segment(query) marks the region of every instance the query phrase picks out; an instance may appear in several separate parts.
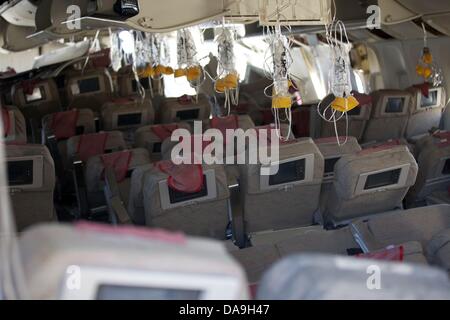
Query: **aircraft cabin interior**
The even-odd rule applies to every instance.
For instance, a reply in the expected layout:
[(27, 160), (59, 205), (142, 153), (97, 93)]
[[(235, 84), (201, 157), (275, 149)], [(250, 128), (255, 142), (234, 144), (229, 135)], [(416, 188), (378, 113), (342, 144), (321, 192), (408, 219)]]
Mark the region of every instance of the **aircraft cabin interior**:
[[(446, 0), (164, 0), (0, 0), (0, 300), (219, 300), (450, 299), (450, 2)], [(383, 285), (370, 278), (373, 267), (382, 275)]]

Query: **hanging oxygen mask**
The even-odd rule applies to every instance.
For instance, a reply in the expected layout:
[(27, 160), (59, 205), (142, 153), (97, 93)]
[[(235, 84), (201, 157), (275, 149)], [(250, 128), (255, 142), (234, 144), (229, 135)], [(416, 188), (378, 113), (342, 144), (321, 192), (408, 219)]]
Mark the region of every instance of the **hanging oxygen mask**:
[(112, 32), (111, 28), (109, 29), (110, 41), (110, 54), (111, 68), (112, 68), (114, 72), (118, 72), (122, 67), (123, 59), (123, 53), (121, 45), (121, 41), (119, 36), (119, 32)]
[(424, 47), (422, 51), (421, 56), (416, 66), (416, 72), (418, 76), (423, 78), (424, 82), (430, 84), (435, 87), (440, 86), (443, 81), (443, 72), (441, 68), (434, 62), (433, 56), (430, 49), (427, 45), (427, 33), (424, 24), (422, 24), (424, 35)]
[(234, 42), (234, 33), (223, 25), (221, 29), (220, 34), (216, 37), (215, 41), (218, 47), (218, 58), (217, 79), (213, 79), (215, 91), (220, 94), (224, 94), (225, 98), (224, 109), (228, 111), (226, 115), (229, 115), (231, 111), (231, 104), (237, 106), (239, 102), (239, 77), (235, 65)]
[(145, 39), (146, 47), (148, 51), (148, 56), (147, 63), (144, 68), (141, 69), (139, 74), (141, 78), (150, 78), (150, 77), (154, 80), (161, 80), (164, 75), (170, 75), (174, 73), (173, 69), (169, 66), (170, 62), (169, 57), (169, 53), (167, 47), (167, 45), (161, 36), (156, 34), (147, 34)]
[[(333, 123), (338, 145), (342, 145), (347, 142), (348, 132), (348, 112), (359, 106), (359, 102), (351, 93), (352, 89), (351, 78), (351, 74), (352, 70), (350, 65), (349, 56), (350, 44), (347, 35), (344, 23), (333, 19), (330, 25), (326, 25), (326, 37), (330, 50), (331, 67), (329, 75), (329, 82), (328, 82), (330, 93), (318, 104), (317, 109), (318, 113), (323, 120), (327, 122)], [(345, 142), (341, 143), (340, 135), (337, 128), (337, 122), (342, 120), (346, 122)]]
[(202, 66), (200, 64), (197, 59), (197, 54), (195, 42), (192, 35), (191, 31), (188, 29), (182, 29), (177, 32), (177, 58), (178, 68), (174, 72), (174, 77), (179, 78), (185, 76), (191, 87), (195, 88), (197, 92), (199, 88), (203, 83), (205, 79), (205, 73)]
[[(147, 57), (145, 66), (139, 70), (139, 78), (150, 78), (154, 81), (158, 82), (162, 81), (163, 75), (170, 75), (174, 73), (173, 69), (169, 66), (170, 64), (170, 58), (168, 49), (167, 44), (164, 38), (157, 34), (147, 34), (144, 41), (146, 45), (147, 54), (146, 55)], [(161, 91), (164, 87), (159, 83), (158, 87), (160, 91), (159, 94), (164, 95)], [(149, 88), (152, 95), (153, 95), (153, 89)], [(149, 80), (150, 85), (153, 82)]]
[[(147, 65), (150, 58), (149, 51), (147, 45), (146, 38), (146, 34), (140, 31), (129, 32), (133, 36), (128, 41), (130, 42), (128, 51), (129, 52), (125, 51), (125, 60), (127, 61), (127, 65), (131, 65), (134, 76), (137, 86), (137, 92), (141, 96), (142, 102), (145, 98), (146, 92), (143, 86), (140, 81), (140, 70), (145, 69), (146, 65)], [(132, 41), (135, 41), (133, 46)]]
[[(266, 32), (269, 37), (269, 47), (270, 57), (265, 59), (265, 70), (269, 77), (273, 82), (271, 85), (265, 88), (264, 93), (266, 96), (272, 99), (272, 112), (274, 117), (275, 127), (277, 134), (281, 141), (287, 141), (291, 135), (292, 125), (292, 116), (291, 112), (292, 102), (292, 91), (298, 91), (293, 82), (290, 80), (289, 69), (292, 64), (292, 58), (290, 50), (290, 43), (286, 36), (282, 35), (280, 26), (279, 25), (274, 28), (268, 28)], [(283, 136), (281, 129), (283, 123), (289, 123), (289, 130), (286, 136)], [(272, 93), (271, 95), (267, 92), (271, 87)]]

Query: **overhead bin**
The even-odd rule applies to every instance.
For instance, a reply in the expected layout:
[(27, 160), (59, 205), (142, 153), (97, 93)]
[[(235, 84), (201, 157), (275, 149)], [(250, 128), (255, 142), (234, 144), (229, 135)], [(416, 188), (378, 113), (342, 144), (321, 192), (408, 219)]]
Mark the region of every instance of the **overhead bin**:
[(26, 50), (40, 45), (46, 43), (38, 39), (28, 39), (29, 35), (33, 34), (35, 28), (15, 25), (8, 23), (5, 19), (0, 18), (0, 48), (10, 51), (14, 52)]
[[(377, 0), (381, 10), (381, 19), (382, 29), (388, 33), (399, 38), (407, 38), (413, 37), (415, 32), (419, 37), (421, 36), (417, 29), (413, 27), (414, 31), (411, 30), (413, 20), (421, 18), (426, 23), (443, 34), (450, 35), (450, 6), (450, 2), (439, 0), (431, 0), (427, 1), (419, 0)], [(409, 21), (409, 25), (405, 24)], [(399, 34), (404, 35), (399, 37)]]
[[(318, 25), (327, 22), (331, 5), (331, 0), (310, 0), (306, 1), (270, 0), (261, 1), (257, 0), (192, 0), (188, 2), (183, 0), (168, 0), (163, 2), (154, 0), (131, 0), (127, 1), (119, 0), (107, 0), (100, 2), (85, 0), (70, 1), (66, 0), (42, 0), (36, 12), (36, 33), (34, 37), (51, 39), (56, 36), (61, 37), (75, 34), (88, 30), (113, 27), (130, 28), (150, 32), (165, 32), (203, 23), (214, 20), (221, 20), (224, 16), (228, 21), (243, 23), (259, 21), (260, 25), (273, 25), (279, 20), (281, 24), (296, 25)], [(74, 5), (79, 7), (80, 18), (76, 17), (69, 7)], [(77, 29), (72, 27), (78, 22)]]
[(85, 16), (94, 13), (97, 8), (95, 2), (87, 0), (57, 0), (59, 1), (51, 0), (42, 0), (39, 5), (35, 15), (36, 31), (37, 31), (36, 36), (41, 37), (43, 33), (50, 37), (55, 36), (73, 35), (82, 31), (75, 23), (72, 23), (74, 18)]

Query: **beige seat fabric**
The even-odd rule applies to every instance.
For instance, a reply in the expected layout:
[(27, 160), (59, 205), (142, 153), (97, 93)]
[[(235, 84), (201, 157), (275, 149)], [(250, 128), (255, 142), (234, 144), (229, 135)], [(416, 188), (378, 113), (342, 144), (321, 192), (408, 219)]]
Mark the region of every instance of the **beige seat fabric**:
[(263, 274), (276, 262), (281, 259), (281, 256), (277, 249), (275, 245), (260, 245), (262, 246), (251, 247), (240, 250), (231, 251), (230, 253), (239, 263), (246, 272), (249, 284), (254, 284), (259, 282)]
[[(323, 179), (324, 165), (324, 158), (314, 143), (310, 138), (306, 138), (279, 145), (279, 157), (282, 164), (279, 166), (280, 170), (277, 175), (267, 176), (261, 175), (262, 165), (250, 164), (241, 166), (241, 187), (244, 194), (244, 217), (248, 233), (260, 231), (311, 225), (313, 221), (313, 214), (318, 209), (321, 184)], [(253, 152), (250, 147), (249, 152)]]
[[(398, 210), (381, 213), (372, 216), (367, 219), (360, 219), (353, 223), (353, 227), (370, 249), (376, 249), (392, 245), (414, 241), (419, 242), (424, 250), (428, 250), (428, 245), (434, 236), (443, 231), (450, 228), (450, 205), (439, 205), (435, 206), (422, 207), (406, 210)], [(428, 251), (424, 252), (428, 257)]]
[[(128, 148), (124, 140), (123, 135), (120, 131), (111, 131), (106, 133), (108, 134), (106, 141), (104, 149), (102, 153), (109, 153), (124, 150)], [(70, 163), (74, 158), (78, 152), (79, 142), (81, 136), (75, 136), (67, 140), (67, 159)], [(69, 165), (69, 163), (66, 164)]]
[[(135, 135), (135, 146), (139, 148), (143, 148), (147, 149), (151, 156), (152, 160), (160, 160), (163, 141), (171, 134), (171, 129), (185, 129), (191, 132), (191, 128), (190, 123), (180, 122), (164, 125), (151, 125), (142, 127), (136, 130)], [(163, 140), (160, 138), (164, 138)]]
[[(270, 270), (261, 281), (256, 299), (261, 300), (390, 300), (427, 300), (431, 299), (444, 300), (450, 299), (450, 283), (446, 274), (440, 270), (427, 266), (412, 264), (401, 265), (387, 261), (375, 261), (368, 259), (357, 259), (350, 257), (316, 254), (299, 254), (284, 259)], [(374, 265), (381, 276), (381, 286), (380, 291), (371, 286), (377, 283), (368, 274), (378, 274), (373, 271)]]
[[(182, 231), (190, 235), (210, 237), (223, 240), (225, 237), (226, 229), (229, 221), (228, 210), (229, 193), (225, 168), (221, 165), (203, 165), (203, 173), (207, 180), (203, 187), (206, 192), (199, 197), (195, 197), (189, 200), (180, 202), (173, 201), (163, 196), (172, 192), (167, 185), (168, 175), (160, 171), (157, 165), (150, 167), (145, 173), (143, 180), (143, 201), (145, 212), (145, 223), (149, 226), (171, 230)], [(133, 200), (130, 194), (130, 204)]]
[[(88, 194), (88, 200), (92, 208), (93, 207), (97, 207), (105, 204), (104, 191), (104, 172), (105, 168), (101, 155), (90, 158), (87, 162), (85, 169), (85, 178)], [(131, 157), (128, 166), (128, 171), (124, 180), (118, 181), (118, 185), (122, 201), (123, 201), (126, 207), (128, 204), (128, 197), (130, 192), (131, 174), (136, 167), (151, 163), (147, 150), (143, 149), (131, 149)]]
[(385, 148), (381, 147), (365, 150), (353, 155), (346, 155), (339, 160), (335, 167), (335, 179), (327, 203), (326, 209), (323, 216), (327, 223), (338, 224), (359, 217), (374, 214), (399, 207), (408, 190), (415, 182), (418, 169), (416, 161), (406, 146), (389, 146)]
[(80, 72), (74, 71), (67, 74), (66, 92), (68, 100), (69, 108), (88, 108), (99, 114), (104, 103), (111, 100), (112, 90), (112, 83), (108, 69), (95, 69), (93, 70), (85, 71), (82, 75)]
[(416, 182), (408, 195), (408, 202), (421, 201), (434, 192), (441, 191), (447, 191), (450, 186), (450, 143), (448, 143), (447, 138), (441, 139), (437, 137), (427, 137), (425, 140), (420, 142), (420, 149), (417, 160), (419, 168), (419, 170)]
[[(45, 115), (56, 112), (61, 111), (61, 103), (57, 85), (53, 79), (47, 79), (36, 81), (31, 80), (28, 84), (24, 82), (15, 85), (12, 90), (13, 103), (19, 108), (24, 115), (26, 119), (32, 119), (36, 121), (36, 125), (40, 125), (42, 119)], [(26, 90), (23, 90), (25, 86)]]
[[(192, 120), (203, 120), (208, 119), (211, 113), (211, 107), (209, 102), (206, 96), (202, 94), (198, 94), (198, 102), (195, 97), (191, 97), (168, 98), (163, 101), (160, 107), (161, 119), (161, 123), (168, 123)], [(185, 100), (183, 103), (183, 99)]]
[[(359, 106), (348, 113), (348, 133), (347, 130), (347, 125), (345, 117), (337, 122), (337, 130), (340, 135), (346, 135), (354, 137), (359, 141), (361, 141), (368, 121), (370, 119), (372, 108), (372, 103), (367, 103)], [(331, 137), (336, 136), (335, 128), (334, 123), (321, 120), (321, 130), (320, 137)]]
[(283, 235), (286, 231), (282, 230), (273, 232), (269, 232), (256, 236), (258, 239), (255, 243), (252, 236), (252, 242), (255, 246), (236, 251), (231, 251), (231, 254), (239, 261), (246, 271), (251, 284), (259, 281), (264, 272), (268, 270), (272, 265), (283, 257), (298, 253), (329, 253), (334, 254), (347, 255), (347, 249), (354, 248), (359, 248), (358, 244), (354, 241), (351, 232), (346, 228), (328, 231), (316, 226), (295, 229), (289, 236)]
[[(258, 282), (264, 272), (274, 263), (284, 257), (296, 254), (304, 254), (309, 253), (320, 254), (331, 254), (343, 256), (354, 255), (362, 252), (349, 227), (333, 230), (325, 230), (319, 226), (305, 227), (292, 230), (283, 230), (252, 235), (252, 240), (253, 247), (230, 252), (241, 264), (246, 271), (251, 283)], [(411, 263), (416, 263), (427, 264), (420, 242), (409, 241), (411, 242), (395, 244), (403, 246), (403, 261)], [(371, 253), (383, 250), (386, 247), (380, 246), (370, 248)]]
[(136, 98), (125, 98), (123, 99), (118, 99), (108, 102), (103, 105), (101, 113), (103, 130), (107, 131), (132, 129), (152, 124), (154, 120), (154, 111), (151, 102), (148, 100), (141, 101)]
[(363, 140), (364, 142), (379, 141), (385, 141), (391, 139), (398, 139), (403, 137), (405, 132), (408, 121), (412, 96), (408, 91), (392, 90), (380, 90), (372, 93), (373, 105), (370, 119), (367, 123)]
[(3, 120), (3, 124), (8, 123), (8, 132), (6, 132), (6, 136), (4, 137), (6, 144), (25, 144), (27, 141), (27, 133), (26, 122), (24, 117), (21, 111), (17, 108), (13, 106), (7, 106), (1, 107), (0, 108), (5, 109), (8, 116), (8, 118)]
[(27, 227), (37, 223), (48, 222), (56, 219), (53, 202), (53, 195), (55, 184), (55, 170), (53, 160), (47, 148), (41, 145), (6, 145), (6, 158), (8, 170), (10, 195), (14, 214), (17, 226), (20, 231)]
[(445, 229), (447, 230), (442, 231), (434, 236), (430, 241), (427, 248), (428, 258), (431, 263), (436, 265), (444, 269), (450, 274), (450, 229)]
[(356, 138), (354, 137), (340, 137), (339, 140), (340, 146), (338, 143), (336, 137), (331, 137), (329, 138), (325, 138), (317, 139), (314, 141), (322, 154), (324, 158), (325, 163), (324, 170), (324, 178), (321, 190), (321, 209), (325, 208), (326, 203), (328, 200), (328, 196), (331, 186), (332, 188), (334, 177), (334, 167), (337, 162), (342, 156), (354, 154), (362, 150)]
[[(75, 299), (100, 299), (100, 288), (104, 283), (115, 284), (119, 278), (121, 285), (137, 289), (137, 297), (142, 298), (142, 288), (168, 288), (167, 298), (173, 297), (172, 289), (180, 288), (183, 294), (185, 289), (200, 290), (196, 281), (188, 288), (183, 286), (187, 282), (176, 281), (175, 288), (173, 282), (175, 274), (184, 279), (202, 279), (205, 285), (200, 287), (202, 294), (208, 291), (209, 297), (221, 297), (232, 300), (248, 299), (245, 274), (236, 262), (226, 251), (224, 245), (220, 242), (196, 238), (154, 230), (128, 227), (112, 227), (104, 225), (82, 223), (74, 227), (63, 225), (42, 225), (28, 231), (19, 238), (20, 252), (25, 274), (29, 297), (33, 299), (47, 299), (51, 300), (69, 298), (66, 294)], [(70, 266), (81, 266), (83, 279), (89, 275), (93, 286), (81, 286), (86, 290), (70, 290), (65, 284)], [(223, 286), (223, 282), (215, 279), (226, 279), (226, 283), (235, 289), (220, 290)], [(137, 275), (137, 281), (130, 278), (130, 274)], [(148, 298), (155, 297), (152, 289)]]
[(443, 191), (437, 191), (430, 194), (426, 199), (427, 205), (449, 204), (450, 204), (450, 190), (445, 190)]
[[(446, 96), (445, 89), (441, 87), (435, 88), (431, 88), (429, 91), (429, 99), (422, 95), (420, 88), (412, 87), (407, 90), (412, 94), (411, 108), (405, 135), (407, 139), (415, 140), (422, 135), (428, 134), (429, 130), (433, 128), (439, 128), (442, 114), (446, 104)], [(436, 101), (433, 101), (435, 97)]]

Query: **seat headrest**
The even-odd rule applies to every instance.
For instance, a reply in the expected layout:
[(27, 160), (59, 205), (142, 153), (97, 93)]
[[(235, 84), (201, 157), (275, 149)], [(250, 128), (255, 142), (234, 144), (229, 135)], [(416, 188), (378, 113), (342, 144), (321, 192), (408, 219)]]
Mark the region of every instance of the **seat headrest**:
[(57, 139), (59, 140), (67, 139), (76, 135), (76, 131), (79, 114), (79, 109), (73, 109), (68, 111), (55, 113), (51, 116), (51, 120), (49, 126)]
[(177, 165), (170, 161), (161, 161), (156, 164), (156, 167), (162, 172), (169, 176), (167, 180), (168, 186), (173, 189), (180, 192), (189, 193), (197, 193), (204, 187), (203, 169), (201, 165), (189, 164), (185, 164)]
[(87, 134), (79, 136), (77, 148), (77, 153), (80, 159), (85, 162), (91, 157), (103, 154), (105, 150), (106, 143), (108, 138), (108, 132), (100, 132), (102, 133)]
[(346, 199), (352, 199), (363, 194), (392, 190), (404, 189), (414, 185), (417, 176), (418, 166), (416, 161), (407, 146), (382, 146), (377, 148), (367, 149), (355, 154), (345, 155), (336, 163), (335, 170), (335, 184), (336, 190), (341, 198)]
[[(264, 275), (259, 287), (257, 298), (262, 300), (287, 299), (297, 300), (318, 299), (326, 300), (345, 299), (450, 299), (450, 286), (446, 272), (438, 269), (418, 264), (411, 264), (405, 265), (392, 262), (367, 260), (350, 257), (313, 254), (300, 254), (285, 258), (276, 264)], [(368, 270), (372, 270), (371, 274), (381, 274), (380, 286), (383, 290), (377, 290), (377, 280), (373, 281), (373, 289), (368, 284)]]
[(337, 144), (338, 140), (340, 144), (344, 144), (347, 141), (353, 137), (340, 136), (338, 137), (328, 137), (316, 139), (314, 141), (317, 145), (326, 144)]
[(399, 139), (393, 139), (381, 144), (378, 144), (375, 146), (364, 149), (357, 153), (360, 155), (364, 155), (376, 153), (378, 152), (392, 149), (398, 146), (402, 146), (403, 144), (401, 140)]
[[(116, 152), (108, 154), (104, 154), (100, 156), (102, 161), (104, 169), (111, 168), (114, 170), (116, 179), (119, 183), (126, 179), (130, 164), (132, 160), (132, 150), (123, 150), (125, 151)], [(104, 173), (102, 175), (104, 178)]]
[(163, 141), (171, 136), (173, 132), (174, 131), (180, 128), (178, 124), (161, 124), (159, 125), (154, 125), (150, 127), (150, 130), (162, 141)]
[(226, 144), (227, 142), (227, 136), (226, 131), (229, 130), (235, 130), (239, 128), (239, 117), (236, 115), (229, 115), (231, 116), (223, 117), (213, 117), (210, 121), (210, 127), (214, 129), (218, 129), (222, 134)]
[(373, 102), (372, 96), (367, 94), (361, 93), (354, 91), (352, 93), (353, 95), (359, 103), (359, 107), (363, 107), (368, 105), (371, 106)]

